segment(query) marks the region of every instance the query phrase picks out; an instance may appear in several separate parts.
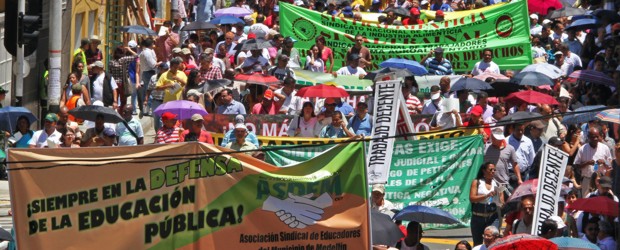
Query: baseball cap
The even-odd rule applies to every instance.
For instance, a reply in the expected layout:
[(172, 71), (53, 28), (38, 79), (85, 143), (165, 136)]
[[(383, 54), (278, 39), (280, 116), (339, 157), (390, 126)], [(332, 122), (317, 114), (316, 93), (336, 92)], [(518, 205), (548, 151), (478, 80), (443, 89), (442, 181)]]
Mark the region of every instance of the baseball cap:
[(57, 122), (58, 120), (58, 116), (56, 114), (52, 113), (48, 113), (45, 117), (45, 120), (52, 122)]
[(92, 35), (90, 39), (91, 42), (95, 41), (100, 42), (101, 42), (100, 38), (96, 35)]
[(105, 127), (103, 131), (103, 135), (104, 135), (109, 137), (116, 136), (116, 134), (115, 130), (110, 127)]
[(416, 8), (411, 8), (410, 13), (410, 15), (415, 16), (416, 16), (420, 15), (420, 11)]
[(240, 114), (236, 116), (235, 119), (235, 124), (244, 123), (245, 121), (244, 116)]
[(498, 127), (492, 129), (492, 135), (496, 140), (500, 140), (500, 141), (505, 139), (504, 132), (502, 128)]
[(471, 115), (480, 116), (484, 113), (484, 112), (483, 108), (479, 105), (477, 105), (473, 107), (470, 112)]
[(563, 55), (561, 51), (556, 51), (554, 54), (554, 56), (559, 56), (557, 55), (562, 56)]
[(543, 26), (544, 25), (547, 24), (552, 23), (552, 21), (548, 19), (546, 19), (542, 21)]
[(385, 194), (385, 186), (382, 184), (374, 184), (372, 187), (372, 192), (378, 191), (379, 192), (383, 194)]
[(438, 47), (435, 49), (435, 53), (443, 53), (444, 51), (442, 47)]
[(187, 55), (191, 54), (191, 52), (189, 48), (184, 48), (182, 49), (181, 50), (182, 54)]
[(91, 65), (90, 63), (90, 67), (95, 67), (104, 68), (103, 62), (101, 61), (97, 61), (93, 62)]
[(283, 54), (281, 54), (278, 56), (278, 60), (284, 60), (288, 61), (290, 59), (287, 55)]
[(199, 114), (194, 114), (191, 116), (191, 120), (194, 121), (202, 121), (205, 119)]
[(351, 61), (353, 60), (357, 60), (361, 58), (359, 55), (360, 54), (354, 53), (351, 54), (350, 53), (347, 59)]
[(426, 0), (422, 0), (420, 3), (420, 5), (426, 5), (430, 3)]
[(335, 103), (335, 99), (333, 98), (326, 98), (324, 102), (324, 105), (330, 104), (334, 104)]
[(170, 112), (167, 112), (163, 113), (161, 117), (163, 121), (164, 120), (172, 120), (177, 118), (177, 115), (174, 114)]
[(182, 49), (177, 47), (172, 49), (172, 53), (178, 53), (176, 54), (181, 53), (182, 53)]
[(538, 21), (538, 15), (536, 14), (531, 14), (529, 17), (532, 19), (537, 19)]
[(440, 16), (443, 17), (444, 16), (444, 12), (442, 10), (438, 10), (437, 12), (436, 10), (436, 16)]
[(353, 13), (351, 6), (347, 6), (343, 9), (342, 13), (346, 15), (352, 15)]
[(247, 39), (255, 39), (257, 37), (255, 33), (249, 33), (247, 37)]
[(247, 131), (247, 126), (246, 128), (245, 124), (241, 123), (239, 123), (235, 125), (235, 130), (238, 129), (243, 129)]
[(0, 94), (4, 94), (10, 92), (2, 87), (0, 87)]
[(267, 99), (268, 100), (272, 100), (274, 95), (273, 91), (271, 89), (267, 89), (264, 93), (263, 98)]
[(547, 143), (550, 145), (557, 146), (561, 146), (563, 143), (563, 141), (559, 138), (556, 136), (554, 136), (550, 138), (549, 139)]
[(131, 48), (136, 48), (138, 45), (136, 41), (135, 40), (131, 40), (128, 42), (128, 46)]
[(562, 229), (566, 227), (566, 225), (560, 217), (556, 215), (552, 215), (554, 216), (550, 216), (548, 219), (553, 221), (556, 222), (556, 223), (558, 227), (556, 228), (561, 229)]
[(71, 87), (72, 92), (81, 91), (82, 89), (82, 85), (78, 83), (77, 84), (73, 84)]
[(612, 182), (611, 177), (607, 176), (601, 176), (599, 180), (599, 184), (601, 187), (610, 188), (612, 187)]
[(543, 129), (545, 126), (540, 120), (536, 120), (531, 122), (530, 121), (530, 125), (538, 129)]

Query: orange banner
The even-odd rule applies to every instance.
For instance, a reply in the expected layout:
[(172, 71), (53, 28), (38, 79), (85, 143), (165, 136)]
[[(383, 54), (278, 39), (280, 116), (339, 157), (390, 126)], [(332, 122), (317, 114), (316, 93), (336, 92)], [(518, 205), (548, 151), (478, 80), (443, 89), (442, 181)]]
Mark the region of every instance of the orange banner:
[(279, 168), (242, 153), (234, 153), (220, 147), (198, 143), (67, 149), (17, 149), (8, 151), (11, 199), (19, 249), (273, 249), (369, 249), (368, 210), (363, 146), (360, 142), (340, 145), (316, 158), (289, 168)]

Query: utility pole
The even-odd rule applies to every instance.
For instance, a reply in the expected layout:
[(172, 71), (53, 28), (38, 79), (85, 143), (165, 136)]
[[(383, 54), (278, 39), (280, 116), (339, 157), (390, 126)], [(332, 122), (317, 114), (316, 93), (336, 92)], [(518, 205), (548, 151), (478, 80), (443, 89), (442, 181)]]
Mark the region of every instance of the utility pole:
[[(24, 47), (20, 40), (21, 34), (18, 34), (18, 42), (16, 50), (16, 63), (15, 65), (17, 69), (15, 71), (16, 76), (15, 81), (15, 95), (18, 101), (20, 101), (23, 96), (23, 83), (24, 75), (23, 71), (24, 65)], [(25, 0), (18, 0), (18, 10), (17, 8), (18, 18), (25, 12)], [(17, 30), (20, 31), (22, 27), (21, 21), (18, 21), (18, 25)], [(20, 102), (19, 105), (19, 106), (23, 106)]]
[(48, 100), (49, 110), (52, 112), (58, 112), (59, 108), (61, 93), (61, 82), (60, 78), (61, 72), (61, 63), (62, 41), (61, 35), (62, 29), (62, 4), (60, 0), (50, 0), (49, 19), (50, 19), (49, 28), (49, 55), (48, 92)]

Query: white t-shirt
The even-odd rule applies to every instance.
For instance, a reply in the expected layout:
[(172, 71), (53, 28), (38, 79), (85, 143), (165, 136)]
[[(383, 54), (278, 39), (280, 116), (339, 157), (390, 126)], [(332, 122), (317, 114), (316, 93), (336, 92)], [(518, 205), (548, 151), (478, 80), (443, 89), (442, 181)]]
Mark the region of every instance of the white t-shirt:
[(491, 73), (500, 74), (500, 70), (498, 65), (492, 61), (488, 63), (487, 63), (483, 61), (480, 61), (475, 64), (471, 74), (475, 76), (482, 74), (486, 72)]
[(339, 69), (337, 72), (338, 75), (353, 75), (357, 76), (361, 75), (365, 75), (367, 74), (365, 70), (362, 68), (358, 66), (357, 68), (353, 68), (349, 66), (347, 66)]
[[(286, 96), (286, 98), (283, 103), (280, 109), (280, 111), (286, 111), (287, 116), (288, 115), (297, 115), (301, 112), (303, 104), (303, 100), (302, 97), (296, 96), (297, 91), (295, 90), (289, 95), (288, 96), (283, 92), (282, 88), (279, 89), (275, 91), (276, 94), (280, 94)], [(279, 98), (276, 96), (274, 96), (274, 101), (279, 101)]]
[(60, 139), (63, 135), (58, 131), (55, 128), (54, 131), (51, 135), (49, 135), (43, 130), (36, 131), (28, 142), (29, 145), (33, 145), (37, 148), (43, 148), (47, 146), (48, 145), (47, 141), (49, 140), (57, 144), (61, 144)]
[[(574, 160), (574, 164), (581, 164), (591, 160), (596, 161), (601, 159), (605, 161), (608, 166), (611, 166), (612, 157), (608, 146), (602, 143), (598, 143), (596, 148), (591, 148), (590, 144), (586, 144), (580, 147), (578, 151)], [(582, 176), (586, 177), (590, 177), (594, 172), (593, 164), (585, 167), (581, 168), (581, 172)]]
[[(100, 101), (104, 101), (102, 100), (103, 96), (103, 88), (105, 73), (102, 73), (98, 75), (93, 83), (93, 90), (92, 97), (93, 101), (99, 100)], [(113, 77), (110, 77), (110, 82), (113, 90), (118, 88), (118, 87)]]

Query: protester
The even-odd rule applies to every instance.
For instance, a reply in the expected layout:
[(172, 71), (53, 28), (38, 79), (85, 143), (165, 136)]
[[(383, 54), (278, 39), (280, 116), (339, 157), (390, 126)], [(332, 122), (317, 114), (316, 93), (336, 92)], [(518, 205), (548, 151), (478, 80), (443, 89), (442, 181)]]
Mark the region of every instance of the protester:
[(335, 74), (334, 72), (334, 76), (341, 75), (350, 75), (359, 76), (361, 80), (367, 73), (366, 72), (360, 65), (361, 58), (359, 54), (349, 54), (347, 57), (347, 61), (348, 63), (346, 67), (343, 67), (339, 69)]
[[(148, 106), (149, 100), (151, 104), (150, 109), (154, 111), (163, 103), (164, 96), (165, 94), (165, 90), (158, 90), (156, 86), (159, 78), (169, 69), (167, 64), (161, 64), (157, 67), (159, 68), (159, 73), (151, 76), (149, 81), (148, 86), (142, 86), (142, 88), (149, 88), (146, 92), (146, 98), (143, 103), (140, 107), (144, 107)], [(162, 127), (161, 117), (153, 112), (153, 122), (154, 130), (157, 131)], [(144, 114), (141, 109), (140, 118)]]
[(306, 58), (306, 64), (305, 69), (309, 70), (313, 72), (325, 72), (325, 62), (323, 61), (321, 52), (319, 49), (318, 45), (314, 44), (316, 45), (312, 45), (309, 51), (310, 52)]
[[(321, 58), (322, 60), (325, 64), (325, 72), (327, 73), (331, 73), (333, 69), (334, 65), (334, 55), (332, 49), (325, 45), (326, 41), (324, 36), (320, 35), (315, 39), (316, 45), (320, 51)], [(329, 66), (326, 65), (329, 63)]]
[(403, 95), (406, 102), (407, 109), (410, 115), (413, 114), (417, 114), (422, 112), (422, 108), (423, 106), (418, 97), (412, 93), (417, 93), (418, 87), (414, 77), (406, 77), (401, 90)]
[(76, 134), (76, 130), (70, 127), (65, 127), (61, 132), (62, 136), (59, 141), (60, 141), (59, 147), (66, 148), (78, 148), (81, 146), (78, 144), (74, 143), (75, 138)]
[(164, 21), (160, 30), (163, 29), (165, 33), (161, 36), (160, 36), (154, 41), (156, 58), (158, 62), (164, 62), (162, 63), (168, 62), (171, 58), (168, 57), (172, 54), (172, 49), (176, 47), (181, 43), (179, 34), (173, 32), (172, 27), (172, 21)]
[(211, 134), (204, 129), (204, 119), (202, 115), (198, 114), (194, 114), (191, 118), (191, 124), (189, 129), (183, 131), (180, 136), (180, 141), (185, 142), (196, 141), (210, 144), (214, 144), (213, 139)]
[[(525, 128), (525, 123), (516, 123), (513, 130), (511, 135), (506, 138), (507, 143), (511, 145), (516, 151), (517, 160), (519, 167), (521, 180), (529, 180), (529, 169), (533, 162), (536, 155), (536, 151), (532, 142), (528, 137), (524, 136)], [(518, 186), (516, 183), (512, 186)]]
[(549, 217), (548, 219), (544, 220), (540, 228), (540, 231), (539, 236), (540, 236), (546, 239), (550, 239), (556, 237), (559, 227), (558, 223)]
[(601, 130), (599, 126), (590, 126), (588, 133), (588, 143), (580, 147), (574, 159), (574, 163), (580, 171), (581, 175), (583, 178), (581, 183), (582, 187), (582, 197), (585, 197), (589, 193), (591, 178), (592, 174), (596, 171), (601, 171), (607, 169), (611, 164), (612, 156), (609, 148), (604, 144), (599, 142), (601, 138)]
[(584, 232), (582, 236), (581, 235), (581, 239), (587, 241), (591, 243), (596, 244), (598, 243), (598, 235), (600, 231), (599, 224), (600, 219), (598, 217), (594, 217), (589, 219), (588, 219), (586, 224), (585, 225)]
[(322, 127), (318, 121), (314, 112), (314, 104), (311, 102), (306, 102), (303, 104), (302, 113), (299, 115), (294, 117), (289, 124), (287, 134), (292, 137), (318, 137), (320, 133)]
[(142, 125), (138, 119), (132, 115), (134, 111), (132, 104), (126, 104), (123, 108), (121, 115), (126, 122), (121, 122), (116, 125), (116, 131), (118, 146), (131, 146), (140, 145), (144, 144), (144, 135)]
[(599, 246), (601, 250), (612, 250), (617, 249), (617, 243), (614, 239), (614, 229), (612, 225), (608, 222), (606, 221), (600, 221), (598, 222), (599, 226), (599, 231), (597, 237), (598, 241), (597, 245)]
[(183, 72), (181, 68), (182, 59), (178, 57), (175, 57), (170, 60), (169, 65), (169, 70), (162, 74), (157, 81), (156, 90), (163, 90), (164, 94), (163, 103), (182, 99), (182, 91), (183, 87), (187, 84), (187, 76)]
[(118, 91), (117, 93), (118, 86), (114, 78), (108, 73), (104, 71), (104, 63), (100, 61), (96, 61), (90, 65), (91, 71), (90, 71), (93, 75), (95, 80), (92, 83), (91, 90), (92, 88), (92, 101), (99, 101), (103, 102), (104, 106), (111, 107), (116, 110), (118, 107)]
[(216, 109), (217, 114), (239, 114), (243, 115), (247, 113), (246, 112), (244, 105), (239, 102), (233, 99), (233, 93), (231, 89), (225, 89), (221, 90), (220, 95), (221, 105), (217, 106), (217, 111)]
[[(247, 136), (249, 132), (247, 128), (244, 124), (240, 123), (239, 123), (235, 125), (234, 133), (235, 135), (235, 140), (231, 142), (230, 142), (224, 147), (234, 150), (239, 151), (243, 151), (256, 150), (257, 148), (254, 144), (246, 140), (246, 136)], [(243, 152), (248, 155), (252, 155), (254, 153), (252, 152)]]
[[(236, 140), (234, 129), (231, 129), (225, 134), (221, 144), (222, 147), (225, 147), (228, 143)], [(258, 148), (259, 144), (258, 140), (254, 132), (248, 130), (248, 133), (246, 137), (246, 140), (253, 144)], [(235, 117), (235, 121), (234, 125), (243, 124), (245, 125), (245, 119), (243, 115), (238, 115)]]
[(355, 136), (355, 133), (351, 131), (347, 128), (347, 124), (345, 123), (344, 118), (341, 112), (334, 112), (331, 117), (331, 122), (328, 126), (323, 127), (319, 135), (320, 138), (340, 138), (351, 137)]
[(472, 248), (468, 241), (463, 240), (459, 242), (455, 245), (455, 250), (472, 250)]
[(444, 50), (440, 47), (435, 48), (437, 49), (432, 50), (424, 57), (421, 60), (428, 69), (429, 73), (435, 75), (453, 75), (454, 73), (452, 70), (452, 65), (450, 61), (444, 57)]
[(491, 73), (500, 74), (500, 70), (498, 65), (494, 62), (492, 61), (493, 55), (493, 51), (489, 48), (485, 48), (483, 51), (483, 60), (475, 64), (471, 72), (472, 75), (475, 76), (485, 73)]
[(489, 162), (486, 162), (480, 166), (476, 179), (474, 179), (471, 185), (469, 199), (472, 205), (471, 231), (474, 245), (479, 245), (483, 243), (483, 234), (486, 227), (491, 226), (499, 227), (498, 210), (497, 202), (492, 201), (499, 197), (499, 205), (503, 204), (503, 195), (499, 195), (499, 187), (497, 183), (494, 179), (496, 169), (495, 165)]
[(286, 37), (283, 43), (283, 44), (282, 48), (278, 51), (278, 57), (281, 55), (286, 55), (289, 59), (287, 63), (287, 66), (291, 68), (301, 68), (300, 54), (298, 50), (294, 48), (294, 44), (295, 40), (294, 41), (292, 37)]
[(372, 116), (368, 114), (368, 105), (363, 102), (359, 102), (356, 106), (356, 111), (354, 116), (349, 119), (349, 127), (353, 132), (354, 130), (356, 135), (369, 136), (371, 135), (373, 126), (373, 120)]
[(61, 93), (60, 106), (67, 106), (71, 109), (81, 105), (90, 105), (90, 97), (89, 92), (87, 86), (81, 84), (78, 79), (77, 73), (73, 72), (69, 74), (66, 82), (63, 87)]
[(401, 249), (414, 249), (429, 250), (429, 247), (421, 243), (421, 239), (423, 234), (423, 231), (420, 223), (412, 221), (408, 224), (407, 229), (407, 237), (403, 240), (399, 241), (396, 246), (396, 248)]
[(367, 67), (371, 68), (372, 64), (372, 56), (370, 51), (367, 47), (363, 45), (365, 40), (365, 38), (360, 34), (356, 34), (355, 37), (354, 46), (348, 49), (346, 54), (346, 58), (350, 58), (351, 55), (356, 54), (357, 54), (360, 59), (359, 60), (359, 66), (363, 69)]
[(291, 77), (288, 77), (283, 80), (282, 87), (274, 91), (274, 101), (279, 108), (278, 114), (296, 115), (300, 113), (302, 110), (303, 99), (301, 97), (297, 96), (297, 92), (295, 88), (295, 79)]
[(274, 115), (278, 112), (276, 106), (273, 101), (274, 95), (273, 91), (271, 89), (267, 89), (263, 94), (263, 98), (262, 98), (261, 102), (255, 104), (252, 109), (251, 114), (263, 114)]
[(518, 234), (523, 233), (528, 234), (531, 232), (533, 223), (534, 209), (535, 199), (533, 195), (529, 195), (521, 197), (520, 208), (521, 213), (522, 217), (516, 220), (512, 223), (512, 230), (511, 228), (513, 234)]
[(273, 66), (267, 70), (267, 74), (274, 76), (282, 82), (284, 81), (284, 79), (288, 77), (295, 78), (295, 74), (294, 72), (288, 65), (290, 59), (287, 55), (283, 54), (279, 54), (277, 58), (277, 62), (276, 66)]
[(181, 141), (180, 136), (183, 132), (183, 129), (178, 126), (177, 119), (177, 115), (169, 112), (164, 112), (161, 117), (163, 123), (163, 127), (158, 130), (156, 134), (155, 143), (161, 144), (176, 143)]
[(493, 244), (500, 236), (498, 228), (495, 226), (487, 226), (484, 230), (484, 234), (482, 235), (483, 241), (483, 243), (472, 248), (472, 250), (485, 250), (489, 249), (489, 246)]
[(395, 207), (394, 207), (393, 203), (388, 200), (385, 199), (385, 186), (382, 184), (375, 184), (372, 186), (371, 195), (371, 209), (373, 209), (387, 215), (392, 216), (394, 215), (392, 211)]
[(34, 131), (30, 130), (30, 123), (29, 119), (25, 116), (20, 116), (17, 120), (16, 128), (13, 133), (8, 140), (11, 147), (18, 148), (29, 148), (29, 141), (32, 137), (34, 135)]
[(492, 162), (496, 167), (496, 171), (493, 179), (500, 185), (512, 190), (512, 186), (509, 185), (509, 170), (511, 165), (517, 178), (518, 184), (522, 183), (516, 152), (513, 146), (512, 146), (506, 142), (503, 129), (499, 127), (492, 129), (491, 143), (485, 146), (484, 157), (484, 162)]
[(430, 101), (425, 103), (423, 106), (421, 114), (435, 114), (439, 112), (443, 112), (442, 107), (442, 99), (440, 90), (440, 86), (434, 85), (430, 88), (431, 92), (431, 96)]

